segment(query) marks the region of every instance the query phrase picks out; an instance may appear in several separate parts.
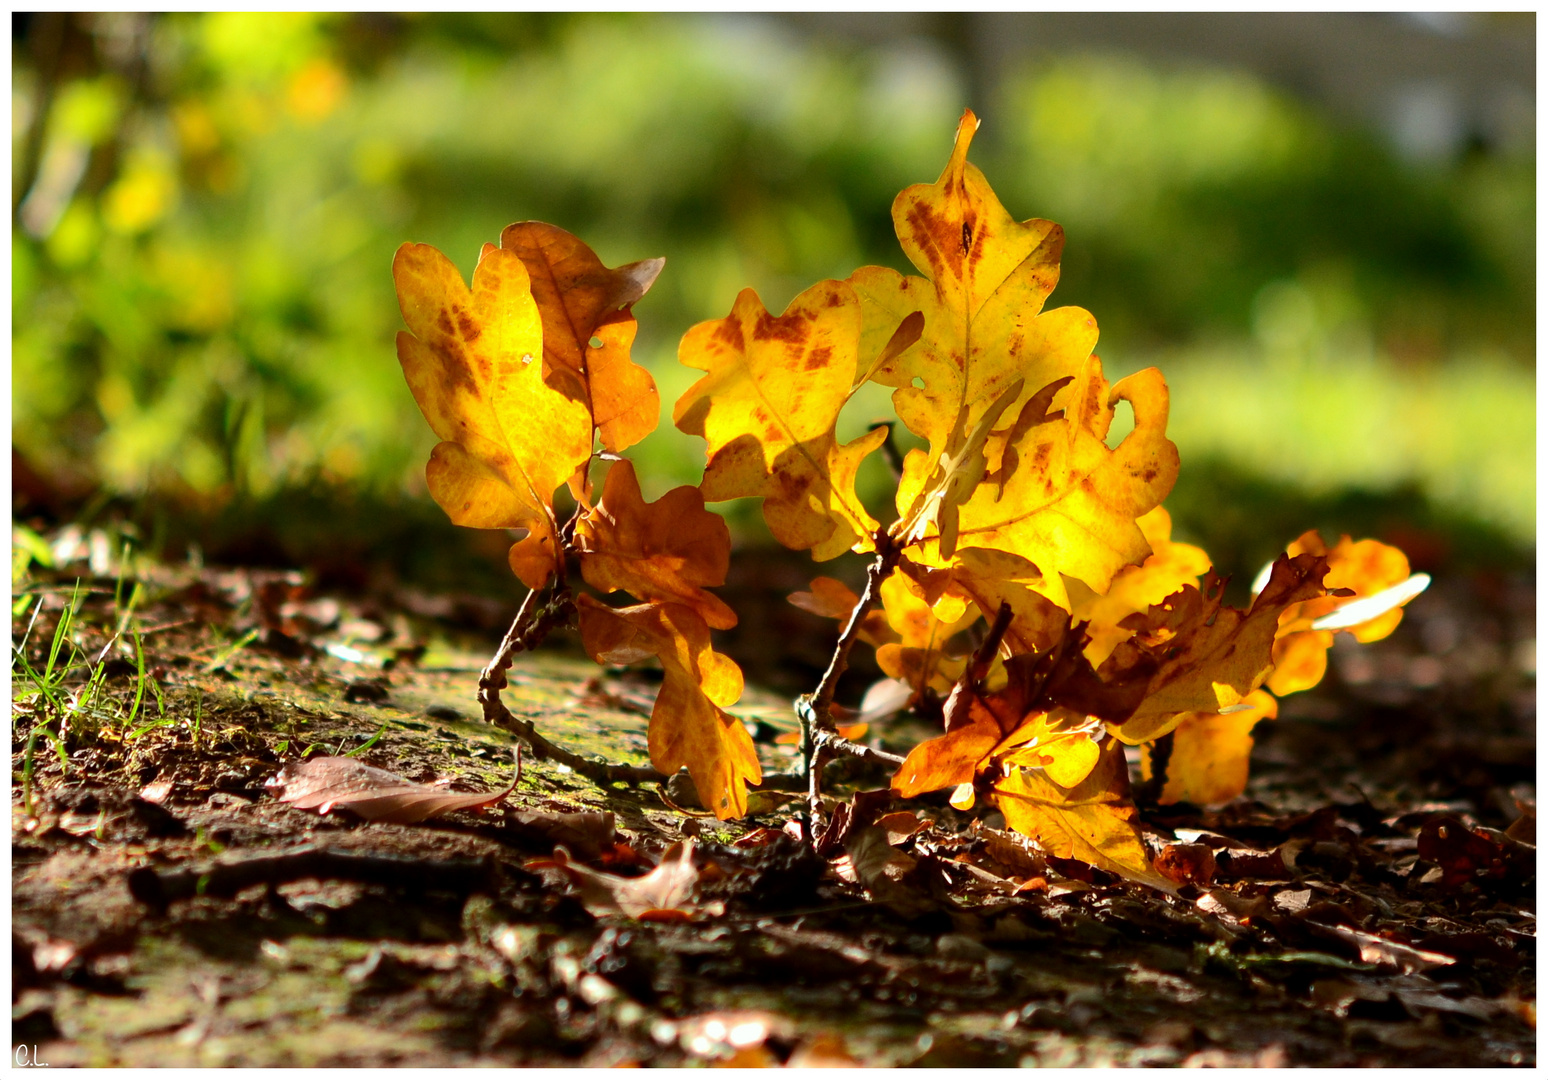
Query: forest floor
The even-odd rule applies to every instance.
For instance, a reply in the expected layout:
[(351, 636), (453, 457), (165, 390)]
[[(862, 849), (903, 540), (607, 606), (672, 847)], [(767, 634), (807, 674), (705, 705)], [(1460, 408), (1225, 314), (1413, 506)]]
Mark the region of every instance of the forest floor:
[[(380, 588), (367, 595), (321, 594), (296, 573), (140, 562), (121, 574), (106, 536), (67, 530), (23, 545), (13, 562), (12, 782), (13, 1043), (49, 1066), (684, 1065), (1286, 1065), (1535, 1066), (1535, 591), (1525, 576), (1439, 577), (1388, 641), (1334, 652), (1329, 678), (1259, 727), (1248, 795), (1216, 810), (1179, 805), (1145, 809), (1147, 841), (1191, 854), (1196, 878), (1172, 895), (1070, 861), (1048, 860), (1006, 831), (996, 812), (957, 813), (943, 797), (892, 801), (885, 774), (849, 761), (830, 770), (829, 794), (852, 809), (848, 830), (819, 853), (799, 840), (800, 803), (782, 792), (753, 793), (748, 819), (719, 823), (677, 786), (602, 787), (530, 754), (508, 800), (412, 825), (290, 807), (269, 783), (287, 762), (345, 755), (445, 791), (497, 792), (511, 783), (513, 737), (478, 720), (476, 680), (516, 602)], [(651, 673), (603, 671), (563, 636), (516, 661), (505, 703), (567, 750), (643, 764)], [(744, 617), (731, 653), (748, 669), (750, 690), (732, 711), (750, 726), (767, 773), (793, 769), (791, 693), (830, 642), (833, 628), (792, 609), (728, 597)], [(921, 721), (893, 721), (866, 736), (897, 752), (931, 733)], [(769, 569), (758, 584), (765, 596), (804, 586)]]

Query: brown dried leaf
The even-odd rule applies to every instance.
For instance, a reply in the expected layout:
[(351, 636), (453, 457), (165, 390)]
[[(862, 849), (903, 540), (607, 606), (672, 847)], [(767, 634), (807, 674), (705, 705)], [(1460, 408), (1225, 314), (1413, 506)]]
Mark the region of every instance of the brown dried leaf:
[(571, 862), (563, 847), (556, 850), (554, 858), (533, 861), (526, 864), (527, 869), (554, 869), (559, 871), (577, 888), (583, 904), (595, 914), (621, 913), (632, 918), (661, 921), (689, 918), (698, 911), (690, 901), (701, 874), (693, 862), (694, 841), (690, 838), (667, 849), (658, 865), (647, 876), (628, 878), (596, 870)]
[(1213, 713), (1242, 703), (1245, 696), (1258, 687), (1273, 669), (1272, 650), (1281, 613), (1293, 604), (1322, 594), (1326, 562), (1319, 556), (1306, 554), (1294, 557), (1281, 556), (1274, 564), (1270, 581), (1247, 612), (1223, 605), (1224, 582), (1210, 573), (1201, 588), (1186, 587), (1144, 613), (1124, 620), (1124, 626), (1138, 631), (1134, 639), (1120, 644), (1099, 671), (1104, 680), (1117, 685), (1143, 678), (1146, 684), (1144, 700), (1127, 719), (1115, 722), (1109, 717), (1108, 730), (1128, 744), (1150, 741), (1174, 729), (1188, 713)]
[(1154, 862), (1155, 871), (1178, 885), (1191, 884), (1208, 884), (1214, 877), (1217, 869), (1214, 854), (1206, 844), (1170, 844), (1165, 846)]
[(1361, 961), (1396, 968), (1405, 973), (1419, 972), (1456, 963), (1454, 957), (1417, 948), (1348, 927), (1332, 926), (1325, 930), (1359, 949)]
[(516, 776), (509, 787), (496, 793), (460, 793), (412, 782), (398, 775), (348, 757), (321, 757), (287, 763), (265, 786), (276, 789), (276, 797), (300, 810), (315, 810), (324, 816), (335, 808), (345, 808), (365, 820), (409, 825), (455, 810), (485, 808), (506, 799), (520, 780), (520, 762), (518, 753)]

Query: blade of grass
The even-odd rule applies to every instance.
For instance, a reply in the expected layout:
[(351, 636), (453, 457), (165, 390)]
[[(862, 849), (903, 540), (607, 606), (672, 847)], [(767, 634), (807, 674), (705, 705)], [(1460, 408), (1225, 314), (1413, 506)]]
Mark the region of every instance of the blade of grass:
[[(69, 634), (80, 600), (80, 582), (78, 578), (71, 599), (62, 612), (51, 643), (49, 657), (43, 674), (45, 680), (51, 680), (63, 645), (69, 638)], [(77, 650), (71, 642), (70, 658), (66, 662), (67, 666), (73, 664)]]
[(126, 726), (134, 723), (138, 715), (142, 702), (147, 678), (146, 674), (144, 653), (140, 637), (137, 633), (134, 637), (137, 671), (135, 692)]
[[(375, 734), (367, 741), (355, 749), (344, 754), (345, 757), (351, 757), (361, 753), (377, 743), (384, 733), (387, 725), (384, 722)], [(339, 749), (342, 750), (342, 743)]]
[(206, 673), (211, 673), (224, 666), (242, 649), (258, 637), (259, 631), (255, 628), (244, 635), (206, 664), (202, 670)]

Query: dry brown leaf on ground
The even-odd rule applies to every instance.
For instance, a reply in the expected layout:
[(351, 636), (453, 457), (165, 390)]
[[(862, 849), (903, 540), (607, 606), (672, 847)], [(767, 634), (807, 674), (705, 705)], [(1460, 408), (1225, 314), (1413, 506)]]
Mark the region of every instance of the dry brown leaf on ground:
[(412, 782), (398, 775), (348, 757), (321, 757), (287, 763), (264, 786), (275, 789), (276, 797), (300, 810), (315, 810), (324, 816), (336, 808), (345, 808), (365, 820), (409, 825), (455, 810), (483, 808), (502, 801), (513, 792), (520, 779), (520, 758), (518, 749), (516, 775), (508, 789), (492, 793), (461, 793)]
[(532, 861), (526, 864), (528, 870), (558, 870), (577, 890), (584, 906), (594, 914), (623, 914), (632, 918), (655, 921), (684, 920), (719, 905), (694, 905), (691, 898), (701, 875), (693, 860), (694, 841), (690, 838), (667, 849), (658, 865), (644, 877), (628, 878), (596, 870), (571, 862), (564, 848), (557, 848), (553, 858)]
[(1359, 949), (1361, 962), (1397, 968), (1404, 973), (1420, 972), (1456, 963), (1456, 958), (1447, 955), (1422, 949), (1343, 926), (1326, 927), (1327, 931)]

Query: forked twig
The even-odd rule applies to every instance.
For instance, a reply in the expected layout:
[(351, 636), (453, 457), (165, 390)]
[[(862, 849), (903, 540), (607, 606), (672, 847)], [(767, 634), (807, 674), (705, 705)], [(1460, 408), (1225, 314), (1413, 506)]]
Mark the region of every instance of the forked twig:
[(878, 553), (868, 569), (866, 585), (836, 645), (829, 665), (813, 694), (798, 698), (795, 707), (801, 726), (801, 744), (803, 763), (808, 782), (808, 808), (814, 819), (820, 810), (821, 769), (835, 753), (845, 753), (880, 760), (893, 758), (838, 737), (830, 712), (839, 680), (847, 668), (849, 656), (865, 619), (879, 599), (881, 585), (896, 568), (902, 550), (883, 532), (878, 538)]

